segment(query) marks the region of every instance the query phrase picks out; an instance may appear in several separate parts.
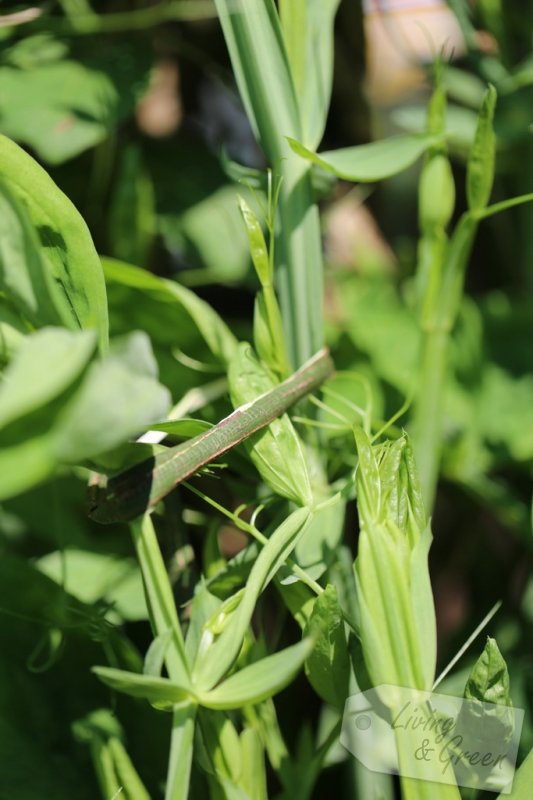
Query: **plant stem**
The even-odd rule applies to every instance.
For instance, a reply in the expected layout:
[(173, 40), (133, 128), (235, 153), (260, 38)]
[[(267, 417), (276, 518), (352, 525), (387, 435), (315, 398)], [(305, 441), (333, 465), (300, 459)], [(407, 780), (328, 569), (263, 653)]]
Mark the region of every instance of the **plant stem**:
[(174, 711), (173, 716), (171, 740), (165, 795), (165, 800), (187, 800), (189, 793), (189, 787), (196, 713), (196, 706), (189, 704), (184, 704), (177, 707)]
[(302, 140), (302, 129), (298, 102), (280, 27), (277, 9), (271, 0), (215, 0), (237, 83), (251, 124), (276, 176), (281, 179), (277, 210), (276, 278), (289, 356), (293, 368), (300, 366), (323, 345), (323, 326), (322, 303), (323, 274), (319, 217), (314, 200), (308, 165), (292, 151), (287, 142), (287, 136)]
[(443, 392), (448, 360), (449, 330), (439, 327), (423, 332), (421, 367), (413, 412), (413, 445), (417, 463), (425, 508), (429, 516), (434, 504), (441, 450)]
[[(150, 516), (146, 515), (131, 525), (133, 539), (142, 573), (151, 625), (155, 636), (161, 636), (172, 630), (172, 636), (165, 657), (165, 662), (170, 679), (182, 683), (190, 683), (189, 671), (180, 624), (170, 583)], [(174, 708), (170, 750), (165, 796), (165, 800), (187, 800), (189, 785), (189, 779), (192, 760), (196, 707), (188, 702)]]
[(165, 659), (169, 676), (172, 680), (181, 683), (190, 681), (183, 640), (172, 591), (151, 518), (147, 515), (131, 525), (134, 544), (142, 574), (150, 620), (154, 636), (160, 636), (172, 630), (172, 637)]

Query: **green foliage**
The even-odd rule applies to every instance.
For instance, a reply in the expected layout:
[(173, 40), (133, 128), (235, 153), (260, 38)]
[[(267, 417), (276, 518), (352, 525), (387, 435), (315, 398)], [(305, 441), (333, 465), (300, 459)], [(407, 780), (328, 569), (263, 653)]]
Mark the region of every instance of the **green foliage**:
[[(65, 326), (74, 330), (92, 328), (97, 329), (99, 346), (104, 351), (107, 345), (107, 310), (104, 281), (99, 260), (86, 224), (67, 197), (61, 192), (42, 168), (19, 147), (5, 137), (0, 137), (1, 181), (18, 201), (19, 217), (13, 232), (15, 240), (6, 246), (28, 254), (17, 271), (17, 283), (12, 293), (9, 278), (10, 300), (19, 300), (23, 314), (28, 303), (33, 313), (38, 313), (39, 324), (56, 322), (48, 316), (48, 292), (53, 293), (52, 300), (56, 312)], [(37, 304), (44, 284), (44, 310), (39, 314)], [(32, 225), (34, 232), (30, 239), (24, 232)], [(34, 253), (36, 236), (39, 242), (39, 255)], [(28, 214), (29, 220), (20, 220), (23, 213)]]
[[(435, 59), (432, 94), (389, 109), (374, 103), (371, 72), (367, 107), (361, 102), (363, 29), (372, 70), (371, 25), (363, 24), (361, 5), (329, 0), (173, 0), (167, 3), (122, 3), (114, 11), (98, 0), (64, 0), (29, 8), (8, 1), (0, 19), (0, 716), (1, 796), (15, 800), (68, 797), (185, 800), (308, 800), (328, 794), (359, 799), (395, 797), (392, 778), (367, 771), (338, 742), (348, 696), (383, 683), (431, 691), (437, 665), (447, 693), (466, 696), (463, 723), (505, 745), (513, 733), (513, 708), (525, 710), (518, 771), (510, 797), (523, 800), (531, 794), (530, 580), (533, 365), (530, 345), (533, 276), (530, 13), (518, 2), (452, 2), (467, 50), (457, 65)], [(476, 791), (399, 777), (403, 800), (470, 800)], [(461, 646), (497, 600), (505, 601), (476, 663)], [(128, 514), (94, 513), (97, 492)], [(364, 190), (345, 191), (344, 181), (381, 184)], [(216, 438), (229, 430), (231, 448), (221, 448)], [(280, 403), (289, 385), (295, 405)], [(393, 13), (382, 33), (395, 33)]]

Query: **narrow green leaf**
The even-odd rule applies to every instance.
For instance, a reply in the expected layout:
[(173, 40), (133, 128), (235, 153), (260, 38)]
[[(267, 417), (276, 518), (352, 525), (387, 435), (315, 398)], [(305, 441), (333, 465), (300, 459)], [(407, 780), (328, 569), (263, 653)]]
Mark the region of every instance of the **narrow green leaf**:
[(335, 16), (341, 0), (281, 0), (279, 5), (282, 28), (299, 106), (300, 115), (303, 131), (303, 142), (311, 149), (316, 148), (319, 144), (323, 134), (329, 108), (333, 76), (333, 32)]
[(270, 287), (259, 292), (256, 297), (254, 308), (253, 327), (255, 348), (261, 360), (280, 378), (286, 378), (290, 372), (289, 367), (281, 315), (273, 289)]
[(172, 639), (172, 630), (170, 628), (165, 632), (160, 634), (154, 638), (149, 647), (145, 657), (143, 669), (143, 674), (154, 677), (160, 677), (167, 651)]
[(51, 277), (62, 290), (55, 295), (61, 302), (60, 314), (65, 325), (75, 330), (89, 328), (97, 329), (100, 349), (107, 350), (108, 328), (106, 293), (100, 262), (87, 226), (72, 203), (59, 189), (47, 173), (23, 150), (4, 136), (0, 136), (0, 178), (25, 206), (40, 238), (42, 256)]
[(486, 207), (478, 209), (470, 214), (475, 220), (482, 220), (501, 212), (513, 207), (516, 206), (531, 202), (533, 201), (533, 193), (529, 193), (508, 199)]
[(165, 678), (144, 675), (107, 667), (93, 667), (92, 671), (101, 681), (111, 688), (137, 698), (145, 699), (159, 707), (169, 708), (177, 704), (194, 699), (188, 687), (180, 686)]
[(200, 703), (208, 708), (228, 710), (241, 707), (248, 704), (256, 704), (275, 694), (288, 685), (302, 666), (305, 660), (310, 654), (314, 645), (313, 639), (309, 637), (300, 642), (240, 670), (211, 691), (200, 695)]
[(273, 276), (267, 246), (261, 225), (255, 214), (243, 197), (239, 196), (238, 199), (239, 206), (245, 225), (253, 264), (260, 282), (262, 286), (271, 285)]
[(150, 797), (133, 764), (126, 749), (120, 740), (115, 737), (111, 737), (108, 742), (108, 746), (112, 756), (119, 782), (125, 793), (128, 800), (150, 800)]
[(492, 189), (494, 177), (495, 155), (495, 137), (493, 127), (493, 122), (497, 96), (495, 87), (490, 84), (485, 95), (479, 115), (475, 136), (470, 152), (467, 164), (467, 171), (466, 190), (469, 209), (473, 211), (484, 208), (488, 203)]
[(385, 140), (371, 143), (317, 154), (294, 139), (288, 137), (289, 145), (296, 154), (345, 180), (357, 182), (373, 182), (385, 179), (401, 172), (418, 160), (429, 147), (441, 141), (441, 137), (427, 134), (406, 134)]
[(378, 467), (370, 441), (363, 429), (356, 425), (353, 430), (359, 461), (356, 476), (356, 484), (358, 511), (360, 518), (366, 525), (370, 526), (374, 520), (378, 520), (381, 510), (381, 487)]
[(280, 156), (280, 135), (299, 135), (300, 125), (297, 101), (276, 8), (272, 0), (214, 0), (228, 48), (236, 81), (255, 135), (272, 162)]
[(309, 523), (311, 516), (308, 509), (302, 508), (292, 513), (276, 530), (262, 549), (250, 573), (243, 597), (229, 624), (212, 645), (198, 657), (193, 672), (193, 680), (195, 685), (204, 691), (212, 688), (227, 672), (239, 654), (245, 634), (251, 619), (258, 597), (290, 554)]
[(267, 787), (267, 780), (265, 766), (264, 745), (259, 731), (254, 727), (246, 727), (242, 732), (240, 737), (241, 743), (242, 759), (243, 763), (242, 768), (241, 784), (248, 796), (253, 800), (268, 800)]
[(423, 649), (423, 656), (421, 660), (421, 670), (423, 674), (424, 685), (428, 687), (432, 685), (435, 675), (437, 656), (436, 621), (433, 595), (428, 565), (428, 555), (432, 540), (431, 529), (428, 525), (414, 546), (411, 555), (409, 580), (410, 578), (410, 591), (413, 622), (417, 638)]

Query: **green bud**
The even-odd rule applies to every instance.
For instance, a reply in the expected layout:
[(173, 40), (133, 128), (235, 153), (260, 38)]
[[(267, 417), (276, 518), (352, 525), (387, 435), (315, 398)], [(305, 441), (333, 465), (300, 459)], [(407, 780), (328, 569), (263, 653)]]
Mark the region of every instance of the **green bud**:
[(439, 153), (430, 157), (423, 168), (419, 185), (419, 218), (420, 226), (423, 231), (429, 231), (437, 228), (444, 229), (449, 223), (455, 207), (455, 184), (449, 160), (445, 155)]
[(427, 558), (431, 537), (422, 502), (420, 487), (407, 437), (373, 446), (364, 430), (354, 428), (359, 461), (356, 477), (356, 489), (360, 531), (355, 571), (360, 617), (360, 636), (367, 672), (374, 686), (386, 684), (429, 690), (433, 682), (436, 656), (436, 631), (432, 592), (429, 577)]

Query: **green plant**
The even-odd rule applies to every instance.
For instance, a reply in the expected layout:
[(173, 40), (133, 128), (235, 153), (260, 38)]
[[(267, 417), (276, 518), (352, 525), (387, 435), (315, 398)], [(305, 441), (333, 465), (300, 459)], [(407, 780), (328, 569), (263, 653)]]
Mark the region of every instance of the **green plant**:
[[(269, 167), (262, 172), (225, 160), (226, 171), (241, 179), (239, 193), (216, 175), (209, 197), (176, 211), (149, 145), (129, 142), (120, 126), (148, 85), (147, 69), (126, 57), (132, 44), (118, 37), (115, 45), (131, 68), (126, 95), (119, 91), (125, 75), (92, 66), (79, 40), (138, 30), (205, 12), (184, 1), (101, 14), (94, 3), (61, 2), (62, 13), (15, 18), (6, 30), (0, 74), (48, 108), (50, 87), (74, 62), (81, 106), (66, 87), (59, 121), (52, 103), (43, 136), (36, 136), (9, 103), (0, 108), (4, 132), (32, 148), (49, 166), (80, 156), (70, 167), (80, 174), (86, 149), (94, 146), (88, 206), (96, 239), (110, 242), (101, 222), (110, 208), (111, 256), (99, 256), (83, 217), (58, 186), (69, 170), (49, 173), (11, 138), (0, 137), (0, 491), (1, 507), (0, 625), (9, 643), (1, 667), (20, 692), (24, 710), (17, 716), (9, 696), (1, 696), (0, 751), (11, 741), (37, 763), (43, 781), (36, 789), (10, 758), (5, 782), (12, 798), (73, 796), (81, 774), (87, 778), (78, 795), (137, 798), (309, 798), (321, 795), (324, 776), (339, 763), (347, 796), (395, 798), (394, 778), (370, 773), (337, 748), (346, 698), (360, 690), (388, 685), (430, 692), (436, 683), (438, 628), (428, 562), (434, 504), (439, 475), (474, 496), (519, 535), (529, 524), (520, 497), (513, 506), (497, 474), (512, 461), (523, 477), (533, 460), (533, 445), (513, 423), (514, 407), (499, 416), (501, 395), (521, 382), (518, 407), (527, 408), (533, 393), (530, 376), (514, 377), (481, 344), (482, 321), (491, 315), (465, 296), (465, 279), (480, 221), (533, 198), (529, 193), (489, 205), (495, 169), (495, 88), (489, 85), (481, 101), (467, 155), (466, 208), (448, 233), (459, 197), (448, 151), (446, 69), (438, 62), (424, 129), (365, 144), (318, 152), (326, 127), (333, 77), (334, 23), (340, 0), (215, 0), (242, 103)], [(318, 203), (338, 181), (373, 184), (403, 173), (424, 157), (418, 184), (419, 220), (417, 265), (407, 280), (324, 269)], [(145, 270), (156, 228), (170, 253), (177, 240), (199, 246), (219, 210), (240, 227), (231, 246), (249, 251), (253, 317), (229, 326), (215, 308), (177, 280)], [(523, 664), (513, 648), (513, 633), (497, 628), (510, 653), (509, 668), (492, 638), (467, 677), (457, 670), (446, 678), (448, 691), (510, 708), (513, 681)], [(399, 776), (405, 799), (471, 797), (473, 790)], [(41, 733), (52, 710), (31, 681), (31, 671), (40, 672), (60, 710), (51, 745)], [(520, 767), (511, 798), (525, 798), (533, 767), (529, 755)], [(324, 279), (342, 312), (337, 318), (324, 312)], [(204, 281), (220, 280), (224, 269), (210, 263)], [(476, 615), (490, 605), (487, 579)], [(56, 755), (66, 741), (74, 768)], [(292, 717), (285, 712), (293, 697), (302, 696)], [(324, 344), (326, 337), (338, 369), (335, 375)], [(140, 222), (138, 236), (128, 235), (132, 219)], [(65, 112), (72, 131), (62, 140)], [(514, 705), (527, 704), (523, 685)], [(400, 769), (406, 745), (398, 738)], [(138, 266), (117, 260), (127, 252)], [(523, 750), (533, 745), (530, 729)]]

